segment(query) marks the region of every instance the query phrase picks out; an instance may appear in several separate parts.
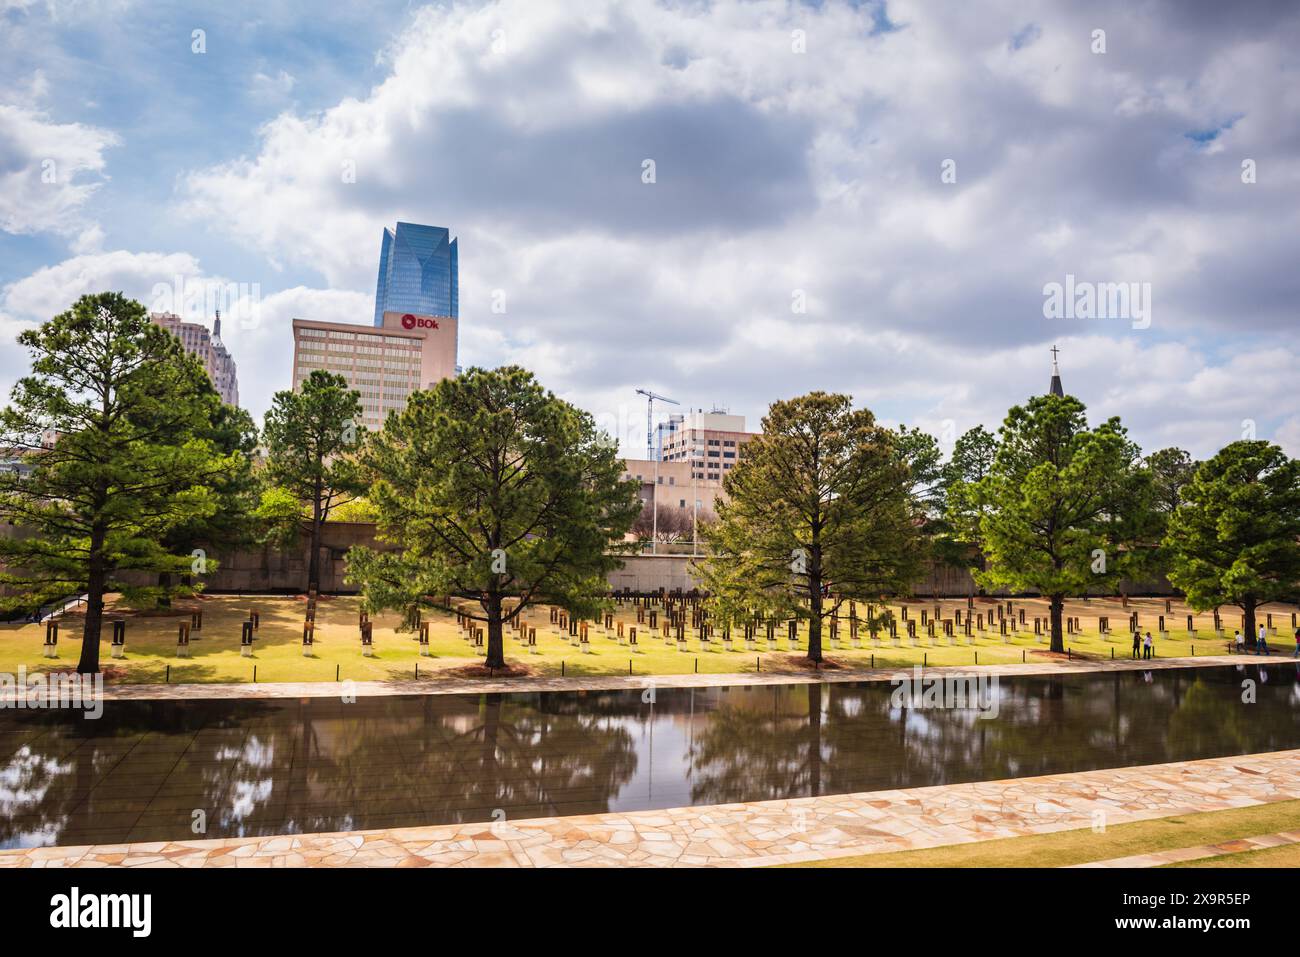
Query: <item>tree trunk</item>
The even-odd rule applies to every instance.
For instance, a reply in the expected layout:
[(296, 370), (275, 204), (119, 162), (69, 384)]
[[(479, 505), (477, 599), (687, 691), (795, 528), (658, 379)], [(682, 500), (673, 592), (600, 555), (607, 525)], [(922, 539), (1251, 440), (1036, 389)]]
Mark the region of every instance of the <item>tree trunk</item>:
[(487, 615), (487, 644), (485, 665), (489, 668), (505, 668), (502, 615), (502, 600), (500, 594), (490, 594), (484, 605)]
[(814, 542), (811, 555), (809, 559), (808, 577), (810, 617), (809, 623), (808, 660), (818, 663), (823, 661), (822, 648), (822, 572), (820, 562), (820, 551), (816, 543), (816, 535), (814, 531)]
[(83, 629), (81, 652), (77, 670), (81, 674), (95, 674), (99, 672), (100, 635), (102, 623), (106, 574), (104, 566), (103, 549), (106, 533), (101, 527), (94, 527), (91, 534), (87, 588), (87, 607)]
[(1062, 620), (1065, 595), (1055, 594), (1050, 596), (1050, 630), (1051, 636), (1050, 651), (1061, 653), (1065, 651), (1063, 636)]
[(1247, 649), (1256, 649), (1257, 641), (1256, 609), (1257, 603), (1254, 595), (1245, 595), (1241, 605), (1244, 615), (1244, 633), (1245, 641)]
[(319, 563), (321, 528), (322, 524), (318, 517), (314, 517), (312, 522), (310, 538), (310, 552), (308, 566), (308, 582), (307, 587), (308, 591), (315, 589), (319, 591)]
[(164, 589), (164, 593), (157, 599), (157, 607), (163, 608), (171, 606), (171, 600), (169, 595), (169, 591), (172, 583), (171, 579), (172, 577), (170, 572), (160, 572), (158, 578), (158, 584), (160, 588)]
[(810, 602), (809, 634), (807, 659), (819, 663), (823, 661), (822, 648), (822, 601), (819, 584), (811, 591)]

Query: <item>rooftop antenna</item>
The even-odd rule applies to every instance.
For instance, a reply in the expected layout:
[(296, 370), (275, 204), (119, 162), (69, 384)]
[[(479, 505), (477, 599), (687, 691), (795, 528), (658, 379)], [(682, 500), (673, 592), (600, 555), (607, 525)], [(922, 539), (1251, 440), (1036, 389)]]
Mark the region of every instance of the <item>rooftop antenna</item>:
[(655, 453), (653, 439), (653, 404), (656, 399), (673, 405), (680, 405), (677, 401), (649, 390), (637, 388), (636, 392), (647, 397), (647, 459), (657, 461), (658, 457)]

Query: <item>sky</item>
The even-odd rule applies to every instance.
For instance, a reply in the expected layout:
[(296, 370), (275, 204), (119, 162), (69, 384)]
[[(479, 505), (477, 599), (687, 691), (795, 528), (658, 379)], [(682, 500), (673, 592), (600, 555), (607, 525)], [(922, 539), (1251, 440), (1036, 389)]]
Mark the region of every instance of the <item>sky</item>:
[[(977, 423), (996, 429), (1009, 407), (1047, 389), (1055, 344), (1066, 389), (1086, 403), (1092, 422), (1117, 414), (1147, 451), (1175, 444), (1202, 458), (1240, 437), (1262, 437), (1300, 454), (1300, 4), (1156, 0), (1091, 2), (553, 2), (296, 4), (275, 0), (204, 5), (126, 0), (0, 0), (0, 392), (28, 370), (16, 335), (65, 309), (82, 293), (114, 289), (159, 307), (167, 289), (208, 292), (224, 311), (223, 335), (238, 364), (241, 403), (260, 419), (275, 391), (291, 387), (292, 317), (370, 324), (381, 232), (401, 220), (449, 227), (459, 239), (461, 366), (521, 364), (619, 438), (626, 454), (643, 454), (646, 407), (637, 387), (672, 396), (685, 408), (726, 408), (756, 427), (769, 402), (817, 389), (848, 393), (886, 424), (926, 428), (945, 444)], [(1069, 293), (1069, 308), (1053, 309), (1053, 283)]]

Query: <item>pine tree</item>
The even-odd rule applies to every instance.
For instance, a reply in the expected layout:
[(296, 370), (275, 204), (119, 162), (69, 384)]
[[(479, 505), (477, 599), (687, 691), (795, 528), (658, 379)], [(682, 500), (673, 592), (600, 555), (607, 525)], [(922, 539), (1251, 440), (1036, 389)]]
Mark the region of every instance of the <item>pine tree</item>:
[[(278, 541), (285, 545), (295, 540), (299, 531), (307, 532), (310, 547), (306, 585), (308, 591), (319, 587), (322, 526), (336, 507), (364, 491), (355, 455), (366, 429), (360, 423), (363, 409), (357, 392), (349, 390), (345, 377), (316, 369), (303, 382), (299, 391), (277, 391), (264, 421), (263, 438), (269, 454), (265, 478), (270, 487), (264, 493), (259, 515), (281, 519), (285, 524), (276, 528)], [(287, 498), (299, 504), (286, 513), (283, 506)]]
[(558, 604), (578, 618), (596, 614), (608, 590), (605, 575), (619, 565), (614, 554), (639, 512), (638, 484), (623, 478), (623, 467), (612, 444), (596, 429), (591, 416), (543, 389), (526, 369), (507, 367), (495, 370), (472, 369), (409, 397), (407, 407), (369, 440), (362, 457), (368, 482), (367, 497), (377, 513), (380, 539), (398, 546), (396, 551), (378, 552), (361, 546), (348, 554), (348, 578), (361, 585), (368, 608), (410, 609), (439, 597), (469, 599), (482, 610), (466, 612), (487, 625), (486, 666), (505, 667), (502, 627), (536, 603)]
[(999, 433), (998, 447), (988, 474), (955, 497), (968, 534), (983, 552), (987, 567), (971, 571), (982, 588), (1037, 592), (1049, 598), (1051, 650), (1064, 652), (1062, 614), (1066, 597), (1099, 590), (1123, 576), (1132, 563), (1146, 505), (1140, 491), (1139, 452), (1115, 417), (1089, 430), (1083, 404), (1073, 397), (1046, 395), (1010, 410)]
[(214, 488), (239, 467), (238, 455), (222, 455), (208, 435), (221, 406), (196, 358), (186, 355), (176, 338), (151, 322), (142, 306), (116, 292), (83, 296), (70, 309), (18, 338), (32, 353), (32, 372), (13, 387), (10, 404), (0, 415), (4, 447), (21, 462), (17, 471), (0, 475), (0, 517), (20, 527), (22, 537), (0, 538), (1, 583), (21, 590), (2, 600), (7, 607), (33, 607), (84, 589), (87, 604), (78, 672), (97, 673), (105, 592), (126, 587), (118, 573), (181, 574), (192, 571), (192, 555), (167, 545), (167, 536), (179, 527), (211, 519), (219, 504)]
[(1245, 638), (1253, 645), (1256, 639), (1256, 610), (1268, 600), (1293, 599), (1300, 590), (1300, 461), (1289, 459), (1281, 448), (1264, 441), (1246, 440), (1231, 443), (1198, 467), (1193, 478), (1181, 490), (1182, 500), (1170, 518), (1164, 544), (1171, 564), (1170, 581), (1185, 593), (1189, 604), (1202, 611), (1225, 604), (1240, 606), (1245, 618)]
[[(712, 555), (696, 564), (716, 614), (736, 622), (755, 612), (772, 617), (808, 619), (808, 660), (822, 661), (822, 618), (845, 600), (877, 600), (883, 595), (907, 591), (919, 575), (922, 550), (917, 529), (922, 517), (912, 493), (913, 477), (892, 433), (877, 425), (870, 410), (853, 410), (849, 396), (816, 392), (772, 405), (763, 420), (762, 433), (746, 444), (743, 457), (722, 481), (728, 500), (718, 502), (718, 520), (703, 532)], [(836, 603), (827, 609), (826, 592), (834, 593)]]

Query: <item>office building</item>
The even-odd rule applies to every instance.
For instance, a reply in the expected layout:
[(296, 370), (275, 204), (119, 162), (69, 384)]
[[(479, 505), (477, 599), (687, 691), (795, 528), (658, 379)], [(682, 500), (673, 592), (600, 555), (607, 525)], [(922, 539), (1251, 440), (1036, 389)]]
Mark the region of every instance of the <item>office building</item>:
[(179, 339), (185, 351), (197, 357), (203, 365), (215, 389), (224, 403), (238, 406), (239, 398), (236, 363), (221, 338), (221, 316), (217, 312), (211, 332), (203, 323), (187, 321), (172, 313), (150, 313), (151, 321), (170, 332)]
[(363, 423), (369, 430), (380, 430), (389, 413), (405, 409), (409, 395), (456, 374), (458, 334), (458, 275), (457, 242), (445, 228), (398, 222), (395, 230), (383, 230), (372, 327), (295, 318), (292, 323), (294, 340), (293, 386), (296, 391), (312, 371), (320, 369), (345, 377), (349, 387), (359, 393), (363, 409)]
[(688, 477), (703, 481), (719, 481), (738, 461), (745, 443), (751, 440), (755, 434), (745, 431), (745, 416), (729, 414), (719, 408), (706, 413), (702, 409), (672, 416), (657, 428), (658, 455), (662, 462), (691, 463)]
[(405, 410), (408, 395), (455, 374), (456, 320), (389, 314), (390, 323), (379, 329), (357, 324), (321, 322), (294, 318), (292, 323), (294, 342), (293, 386), (296, 392), (312, 371), (319, 369), (343, 376), (352, 390), (358, 391), (363, 408), (363, 424), (372, 431), (381, 428), (389, 412)]
[(384, 327), (386, 314), (458, 318), (458, 255), (457, 242), (446, 228), (399, 222), (394, 230), (385, 228), (382, 236), (373, 326)]
[(741, 459), (745, 445), (759, 434), (745, 431), (745, 416), (732, 415), (720, 410), (705, 412), (701, 409), (672, 416), (657, 429), (660, 460), (624, 459), (624, 476), (639, 481), (642, 503), (651, 508), (657, 499), (659, 509), (684, 509), (706, 521), (716, 515), (716, 500), (723, 498), (722, 479)]

